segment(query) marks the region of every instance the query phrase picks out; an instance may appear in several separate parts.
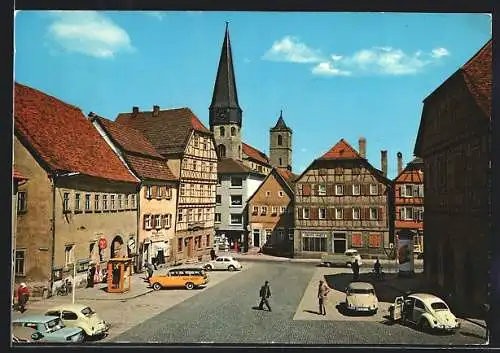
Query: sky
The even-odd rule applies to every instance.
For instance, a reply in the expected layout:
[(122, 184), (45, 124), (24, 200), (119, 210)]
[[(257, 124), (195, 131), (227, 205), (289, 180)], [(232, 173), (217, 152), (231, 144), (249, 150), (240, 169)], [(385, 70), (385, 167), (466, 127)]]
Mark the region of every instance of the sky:
[(326, 152), (343, 137), (357, 150), (360, 136), (366, 137), (367, 159), (377, 168), (381, 168), (380, 150), (388, 150), (388, 176), (393, 179), (397, 173), (396, 152), (402, 152), (405, 165), (412, 157), (424, 99), (477, 52), (491, 37), (491, 15), (485, 14), (347, 13), (225, 12), (206, 12), (196, 11), (170, 12), (31, 11), (20, 11), (15, 13), (15, 46), (14, 69), (15, 80), (77, 106), (86, 114), (93, 112), (113, 120), (119, 113), (131, 111), (133, 106), (151, 111), (154, 104), (163, 108), (189, 107), (208, 128), (208, 115), (226, 21), (229, 25), (239, 102), (243, 111), (242, 136), (245, 142), (269, 155), (269, 129), (275, 125), (281, 110), (286, 124), (293, 129), (292, 168), (299, 175), (314, 160)]

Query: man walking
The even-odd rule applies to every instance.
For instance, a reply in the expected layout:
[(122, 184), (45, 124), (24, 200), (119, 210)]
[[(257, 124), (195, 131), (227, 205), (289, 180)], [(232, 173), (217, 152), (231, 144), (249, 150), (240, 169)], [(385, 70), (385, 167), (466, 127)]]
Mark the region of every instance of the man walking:
[(212, 261), (216, 259), (216, 253), (214, 248), (213, 247), (210, 251), (210, 256)]
[(318, 295), (317, 295), (319, 303), (319, 314), (322, 315), (326, 315), (325, 301), (326, 301), (329, 290), (328, 286), (321, 280), (319, 282), (318, 291)]
[(259, 306), (259, 310), (263, 310), (263, 306), (266, 305), (266, 306), (271, 313), (272, 310), (268, 300), (271, 296), (271, 292), (268, 281), (265, 281), (264, 285), (261, 287), (259, 295), (260, 295), (261, 300)]
[(29, 290), (25, 283), (21, 283), (17, 291), (18, 306), (18, 310), (22, 313), (26, 311), (25, 307), (28, 301), (29, 297)]
[(352, 262), (353, 279), (353, 281), (357, 281), (359, 278), (359, 264), (357, 259), (356, 258), (353, 264)]

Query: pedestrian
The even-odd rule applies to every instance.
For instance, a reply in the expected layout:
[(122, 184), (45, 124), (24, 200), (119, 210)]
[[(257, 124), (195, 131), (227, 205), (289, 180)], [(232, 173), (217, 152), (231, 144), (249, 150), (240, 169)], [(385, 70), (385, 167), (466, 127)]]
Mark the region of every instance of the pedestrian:
[(210, 251), (210, 256), (212, 261), (216, 259), (216, 253), (215, 248), (212, 248)]
[(159, 263), (158, 259), (155, 257), (156, 258), (152, 258), (152, 264), (154, 268), (154, 270), (158, 270), (157, 266)]
[(21, 283), (17, 290), (18, 310), (23, 314), (26, 310), (26, 305), (29, 299), (29, 290), (25, 283)]
[(146, 267), (147, 275), (147, 280), (148, 280), (152, 277), (154, 272), (154, 268), (152, 264), (148, 262), (145, 262), (144, 267)]
[(88, 271), (87, 280), (87, 288), (93, 288), (94, 286), (94, 279), (96, 271), (94, 264), (91, 264)]
[(267, 282), (266, 280), (264, 284), (261, 288), (259, 293), (261, 300), (259, 305), (259, 309), (263, 311), (263, 306), (266, 305), (266, 306), (271, 313), (272, 310), (268, 300), (271, 296), (271, 292), (269, 284), (268, 280)]
[(318, 298), (319, 306), (319, 314), (322, 315), (326, 315), (326, 311), (325, 304), (329, 290), (328, 286), (325, 284), (323, 280), (320, 280), (319, 282), (317, 298)]
[(352, 265), (353, 277), (353, 281), (357, 281), (359, 278), (359, 264), (357, 259), (355, 259), (354, 263)]

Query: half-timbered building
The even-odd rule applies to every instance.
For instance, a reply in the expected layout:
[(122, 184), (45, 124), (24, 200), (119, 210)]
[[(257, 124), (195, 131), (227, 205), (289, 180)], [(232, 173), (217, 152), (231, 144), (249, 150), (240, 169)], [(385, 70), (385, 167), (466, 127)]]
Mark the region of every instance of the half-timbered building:
[(390, 246), (388, 215), (391, 181), (387, 179), (387, 151), (382, 151), (382, 171), (375, 168), (365, 159), (365, 139), (360, 140), (361, 155), (343, 138), (326, 153), (313, 161), (295, 181), (295, 235), (294, 248), (296, 257), (318, 257), (326, 253), (342, 253), (349, 248), (356, 248), (362, 256), (384, 255), (384, 250)]

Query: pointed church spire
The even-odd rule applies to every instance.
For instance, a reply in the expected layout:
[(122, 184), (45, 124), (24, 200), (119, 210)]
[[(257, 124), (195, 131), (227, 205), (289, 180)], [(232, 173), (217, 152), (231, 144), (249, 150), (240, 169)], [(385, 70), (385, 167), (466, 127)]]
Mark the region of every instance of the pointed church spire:
[(221, 51), (216, 79), (215, 81), (212, 101), (209, 108), (210, 110), (210, 125), (224, 124), (231, 123), (235, 123), (241, 126), (241, 110), (238, 101), (235, 77), (230, 39), (229, 35), (228, 22), (226, 22), (225, 35)]
[(279, 119), (278, 119), (276, 124), (273, 129), (289, 129), (285, 122), (283, 118), (283, 110), (280, 110), (280, 114)]

